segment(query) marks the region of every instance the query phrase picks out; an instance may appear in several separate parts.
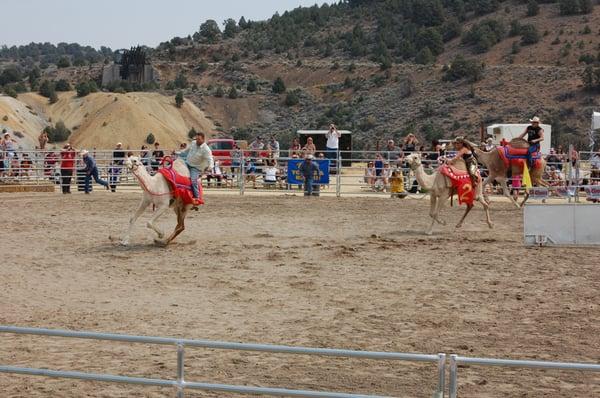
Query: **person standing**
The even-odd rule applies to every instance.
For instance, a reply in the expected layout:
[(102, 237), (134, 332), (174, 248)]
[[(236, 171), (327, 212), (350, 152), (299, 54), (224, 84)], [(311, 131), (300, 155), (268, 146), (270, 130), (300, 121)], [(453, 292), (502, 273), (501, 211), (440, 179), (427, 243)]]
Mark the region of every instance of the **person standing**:
[(70, 189), (71, 181), (75, 164), (76, 152), (71, 145), (72, 144), (67, 143), (63, 148), (60, 154), (61, 163), (60, 167), (61, 179), (61, 188), (63, 194), (69, 194), (71, 193)]
[(327, 159), (334, 160), (338, 158), (339, 144), (339, 139), (341, 138), (341, 134), (336, 128), (335, 124), (330, 124), (328, 132), (326, 134), (327, 141), (326, 144), (326, 153), (325, 155)]
[(44, 130), (43, 129), (38, 137), (39, 147), (39, 149), (43, 151), (44, 150), (46, 145), (49, 141), (49, 138), (47, 133), (45, 129)]
[(201, 176), (202, 172), (206, 170), (213, 170), (214, 166), (214, 161), (210, 147), (205, 142), (205, 134), (202, 132), (197, 132), (194, 141), (183, 151), (175, 153), (178, 155), (184, 155), (186, 164), (190, 172), (190, 176), (194, 200), (193, 205), (194, 205), (193, 209), (197, 209), (197, 207), (200, 203), (199, 194), (198, 180)]
[(280, 145), (275, 136), (273, 135), (272, 135), (268, 143), (268, 147), (270, 155), (271, 160), (275, 162), (277, 162), (280, 156)]
[(125, 158), (125, 152), (122, 148), (122, 142), (118, 142), (113, 152), (112, 161), (112, 165), (110, 169), (110, 174), (109, 178), (110, 184), (110, 188), (112, 192), (116, 192), (116, 188), (123, 166)]
[(319, 178), (319, 168), (317, 163), (313, 161), (315, 157), (311, 154), (308, 154), (303, 162), (299, 166), (300, 174), (304, 182), (304, 196), (319, 196), (319, 185), (314, 183), (315, 177)]
[(89, 194), (91, 189), (90, 188), (90, 184), (93, 177), (95, 182), (103, 186), (108, 190), (109, 188), (109, 183), (103, 180), (99, 176), (99, 174), (95, 159), (91, 156), (87, 150), (82, 150), (81, 155), (85, 165), (85, 169), (83, 170), (85, 173), (85, 181), (84, 190), (85, 194)]
[(156, 142), (154, 145), (154, 151), (152, 151), (152, 159), (153, 159), (151, 163), (152, 165), (152, 170), (157, 171), (165, 155), (164, 154), (164, 150), (163, 152), (161, 148), (160, 150), (160, 143)]

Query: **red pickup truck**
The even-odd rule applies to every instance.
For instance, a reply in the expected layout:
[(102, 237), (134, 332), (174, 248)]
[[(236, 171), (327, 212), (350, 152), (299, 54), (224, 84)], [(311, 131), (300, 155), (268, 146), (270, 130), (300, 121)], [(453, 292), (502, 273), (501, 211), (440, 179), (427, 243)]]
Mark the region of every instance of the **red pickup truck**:
[[(221, 166), (231, 166), (232, 162), (232, 158), (231, 154), (234, 149), (234, 145), (243, 150), (243, 157), (250, 157), (250, 151), (247, 150), (247, 146), (248, 146), (246, 141), (237, 141), (233, 139), (225, 138), (215, 138), (213, 139), (209, 139), (207, 143), (211, 150), (214, 158), (219, 161)], [(268, 157), (268, 151), (260, 151), (260, 157)]]

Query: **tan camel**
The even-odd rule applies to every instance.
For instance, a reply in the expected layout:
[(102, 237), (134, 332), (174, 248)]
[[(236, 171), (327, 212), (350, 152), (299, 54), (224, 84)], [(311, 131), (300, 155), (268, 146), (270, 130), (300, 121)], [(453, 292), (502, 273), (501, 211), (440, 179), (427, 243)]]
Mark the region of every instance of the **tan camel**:
[[(453, 191), (452, 183), (450, 178), (436, 171), (430, 175), (426, 173), (422, 164), (420, 154), (414, 153), (406, 157), (406, 161), (414, 172), (420, 186), (428, 190), (430, 195), (430, 216), (432, 220), (431, 224), (426, 232), (426, 234), (431, 236), (435, 222), (446, 226), (446, 223), (439, 218), (440, 213)], [(482, 184), (479, 184), (476, 189), (475, 195), (475, 200), (481, 203), (486, 213), (486, 221), (490, 229), (493, 227), (490, 216), (488, 203), (483, 199), (482, 188)], [(468, 205), (466, 210), (456, 227), (461, 228), (465, 219), (473, 207), (473, 205)], [(466, 164), (461, 161), (454, 164), (457, 169), (466, 170)]]
[[(182, 199), (173, 197), (173, 193), (168, 182), (162, 174), (158, 173), (154, 175), (150, 175), (141, 161), (138, 157), (131, 156), (125, 162), (126, 166), (138, 180), (139, 183), (143, 190), (143, 195), (142, 200), (137, 209), (130, 219), (129, 228), (121, 242), (122, 245), (128, 245), (130, 236), (135, 222), (150, 204), (154, 204), (155, 212), (151, 220), (147, 223), (147, 227), (155, 231), (158, 237), (155, 241), (156, 245), (166, 246), (174, 240), (185, 229), (184, 220), (191, 206), (183, 203)], [(164, 232), (157, 227), (156, 222), (171, 206), (177, 215), (177, 224), (174, 231), (168, 238), (164, 239)], [(173, 162), (173, 167), (177, 173), (189, 177), (189, 171), (186, 165), (180, 159)]]
[[(474, 144), (470, 143), (474, 150), (475, 155), (478, 161), (484, 165), (488, 171), (488, 175), (482, 183), (482, 188), (493, 181), (497, 181), (503, 189), (503, 193), (517, 208), (521, 208), (528, 198), (528, 194), (526, 194), (520, 206), (511, 195), (507, 185), (507, 179), (508, 169), (505, 165), (497, 149), (487, 152), (480, 149)], [(545, 160), (541, 158), (541, 167), (530, 169), (530, 175), (533, 186), (543, 186), (547, 187), (549, 185), (541, 178), (546, 166)], [(523, 172), (521, 168), (515, 165), (509, 165), (511, 168), (512, 176), (522, 175)], [(485, 201), (489, 203), (488, 197), (484, 194)], [(519, 140), (521, 144), (527, 141)], [(516, 141), (514, 139), (511, 143)]]

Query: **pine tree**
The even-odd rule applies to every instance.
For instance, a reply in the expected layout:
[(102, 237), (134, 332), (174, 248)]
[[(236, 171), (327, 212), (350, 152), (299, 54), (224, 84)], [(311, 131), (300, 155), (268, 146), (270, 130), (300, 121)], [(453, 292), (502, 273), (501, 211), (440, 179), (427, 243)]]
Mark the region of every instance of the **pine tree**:
[(184, 98), (183, 93), (182, 91), (178, 91), (175, 97), (175, 101), (176, 105), (177, 108), (181, 108), (184, 102)]

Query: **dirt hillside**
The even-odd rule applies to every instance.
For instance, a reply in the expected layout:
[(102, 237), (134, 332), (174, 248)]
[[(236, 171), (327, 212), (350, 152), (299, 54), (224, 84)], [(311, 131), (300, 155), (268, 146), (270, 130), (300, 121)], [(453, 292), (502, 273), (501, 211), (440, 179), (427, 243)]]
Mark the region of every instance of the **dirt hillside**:
[[(24, 103), (14, 98), (8, 96), (0, 95), (0, 130), (5, 129), (13, 135), (13, 138), (17, 140), (19, 146), (26, 148), (30, 148), (35, 146), (37, 142), (37, 137), (39, 133), (47, 124), (46, 118), (35, 111)], [(14, 135), (13, 131), (22, 132), (24, 136)]]
[[(127, 147), (136, 148), (142, 145), (150, 132), (166, 148), (175, 147), (181, 142), (187, 140), (187, 133), (191, 127), (210, 133), (214, 128), (213, 123), (205, 117), (204, 113), (187, 100), (180, 109), (176, 108), (173, 99), (156, 93), (131, 93), (127, 94), (105, 93), (94, 93), (79, 99), (73, 91), (59, 94), (59, 102), (49, 105), (47, 99), (35, 93), (22, 94), (13, 102), (22, 104), (22, 109), (29, 110), (26, 106), (30, 107), (32, 112), (41, 115), (42, 119), (55, 124), (61, 119), (72, 132), (69, 141), (79, 148), (112, 148), (116, 142), (121, 142)], [(37, 136), (41, 127), (33, 124), (33, 128), (23, 125), (22, 130), (27, 136)]]

